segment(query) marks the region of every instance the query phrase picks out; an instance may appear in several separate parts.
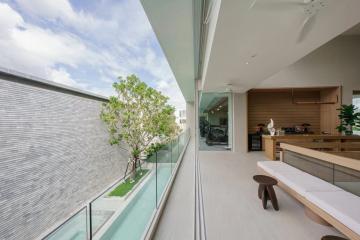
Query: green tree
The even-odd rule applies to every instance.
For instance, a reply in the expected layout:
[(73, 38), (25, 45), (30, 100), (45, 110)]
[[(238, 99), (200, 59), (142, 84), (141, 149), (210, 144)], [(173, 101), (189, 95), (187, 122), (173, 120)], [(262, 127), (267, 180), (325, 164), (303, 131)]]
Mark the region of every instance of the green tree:
[(131, 165), (131, 170), (134, 175), (137, 168), (137, 164), (140, 164), (140, 155), (145, 152), (151, 143), (165, 143), (178, 134), (179, 128), (176, 123), (174, 114), (175, 108), (167, 104), (168, 98), (158, 91), (148, 86), (133, 74), (124, 78), (119, 77), (119, 81), (114, 83), (113, 86), (117, 94), (109, 98), (109, 102), (104, 103), (100, 116), (107, 126), (110, 134), (110, 144), (120, 144), (123, 140), (129, 147), (131, 158), (129, 159), (128, 166)]

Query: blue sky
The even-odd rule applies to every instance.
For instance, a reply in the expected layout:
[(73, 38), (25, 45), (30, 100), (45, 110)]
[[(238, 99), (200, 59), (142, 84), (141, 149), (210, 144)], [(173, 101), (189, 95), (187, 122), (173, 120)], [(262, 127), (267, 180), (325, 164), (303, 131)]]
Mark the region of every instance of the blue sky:
[(53, 81), (107, 96), (114, 94), (111, 85), (118, 77), (134, 73), (148, 84), (170, 97), (170, 103), (180, 109), (185, 109), (185, 102), (165, 57), (154, 34), (139, 0), (16, 0), (10, 1), (0, 0), (0, 66), (27, 73)]

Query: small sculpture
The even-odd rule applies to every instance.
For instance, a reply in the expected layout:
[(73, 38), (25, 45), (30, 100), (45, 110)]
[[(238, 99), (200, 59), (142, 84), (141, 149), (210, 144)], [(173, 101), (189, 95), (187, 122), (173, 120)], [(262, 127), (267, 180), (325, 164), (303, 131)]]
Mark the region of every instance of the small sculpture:
[(276, 129), (274, 127), (274, 123), (273, 119), (270, 119), (270, 122), (267, 126), (269, 132), (271, 136), (274, 136), (276, 131)]

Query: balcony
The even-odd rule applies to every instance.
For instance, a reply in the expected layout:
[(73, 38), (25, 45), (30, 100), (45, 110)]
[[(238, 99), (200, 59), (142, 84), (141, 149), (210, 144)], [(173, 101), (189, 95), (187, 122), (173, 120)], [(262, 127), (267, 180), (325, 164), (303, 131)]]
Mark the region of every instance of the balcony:
[[(206, 232), (206, 239), (298, 239), (321, 239), (322, 236), (332, 234), (342, 236), (333, 228), (320, 225), (310, 220), (304, 213), (304, 206), (294, 199), (280, 188), (275, 188), (280, 208), (279, 212), (274, 211), (271, 207), (267, 210), (262, 209), (260, 201), (257, 196), (257, 184), (253, 181), (252, 176), (258, 173), (256, 165), (258, 161), (268, 160), (262, 152), (254, 153), (212, 152), (200, 151), (199, 156), (204, 213), (204, 220)], [(185, 158), (172, 192), (156, 233), (155, 239), (186, 239), (182, 236), (191, 236), (194, 225), (194, 214), (187, 209), (192, 204), (194, 196), (183, 196), (185, 187), (181, 184), (190, 186), (188, 177), (187, 168), (191, 163), (191, 159)], [(187, 151), (194, 147), (190, 145)]]

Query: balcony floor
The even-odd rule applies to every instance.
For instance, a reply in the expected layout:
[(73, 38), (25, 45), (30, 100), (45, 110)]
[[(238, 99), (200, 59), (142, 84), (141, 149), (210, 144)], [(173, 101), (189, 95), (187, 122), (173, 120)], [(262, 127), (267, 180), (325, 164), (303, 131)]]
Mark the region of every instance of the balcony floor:
[[(271, 206), (267, 210), (263, 210), (260, 201), (257, 196), (257, 189), (258, 185), (252, 180), (252, 176), (257, 173), (256, 162), (266, 160), (264, 154), (260, 152), (256, 152), (244, 154), (228, 152), (200, 152), (199, 154), (201, 169), (207, 238), (208, 239), (266, 239), (279, 240), (288, 239), (297, 240), (310, 239), (319, 240), (323, 235), (332, 234), (342, 236), (335, 229), (323, 226), (313, 222), (305, 216), (303, 206), (277, 187), (275, 189), (279, 201), (280, 211), (276, 212)], [(271, 205), (269, 201), (268, 206)]]
[[(317, 240), (328, 234), (343, 236), (332, 228), (323, 226), (313, 222), (305, 216), (303, 206), (277, 187), (275, 189), (279, 201), (280, 211), (276, 212), (270, 206), (267, 210), (263, 210), (260, 201), (257, 196), (257, 185), (251, 178), (257, 173), (256, 162), (266, 160), (264, 154), (260, 152), (256, 152), (244, 154), (223, 151), (219, 152), (203, 151), (199, 153), (201, 169), (207, 239), (250, 239), (254, 240), (261, 239), (282, 240), (286, 239), (297, 240)], [(176, 240), (193, 239), (194, 213), (194, 142), (191, 141), (186, 152), (180, 169), (157, 229), (154, 239), (159, 240)]]
[(194, 224), (195, 194), (194, 185), (195, 181), (194, 174), (195, 160), (194, 162), (195, 152), (194, 140), (192, 138), (189, 143), (180, 166), (175, 180), (158, 226), (155, 234), (154, 239), (167, 240), (182, 240), (193, 239), (194, 235)]

